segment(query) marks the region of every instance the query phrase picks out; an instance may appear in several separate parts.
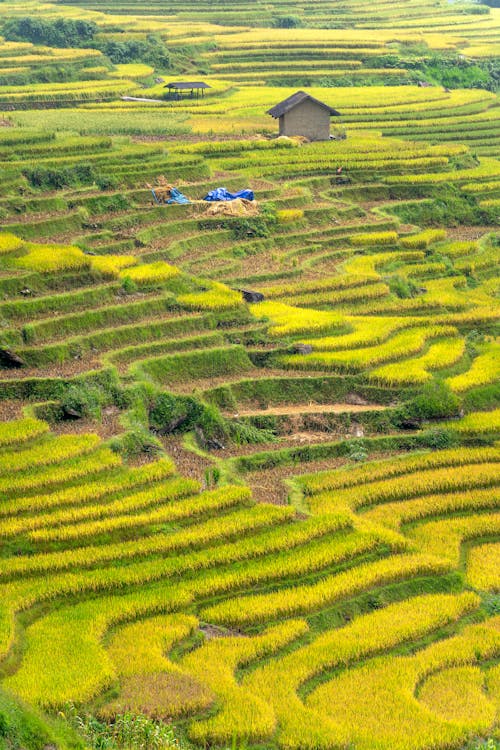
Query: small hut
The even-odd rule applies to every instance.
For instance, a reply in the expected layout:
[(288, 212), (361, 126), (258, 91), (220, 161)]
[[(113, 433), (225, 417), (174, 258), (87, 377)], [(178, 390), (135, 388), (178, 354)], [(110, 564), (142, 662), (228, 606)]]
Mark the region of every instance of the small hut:
[(176, 82), (170, 82), (166, 84), (164, 88), (168, 89), (167, 98), (179, 100), (184, 96), (191, 98), (198, 98), (201, 91), (201, 96), (205, 95), (203, 90), (211, 88), (206, 82), (192, 82), (178, 81)]
[(279, 134), (286, 136), (303, 136), (312, 141), (328, 140), (330, 136), (330, 117), (335, 116), (340, 116), (339, 112), (328, 105), (303, 91), (298, 91), (267, 111), (272, 117), (279, 120)]

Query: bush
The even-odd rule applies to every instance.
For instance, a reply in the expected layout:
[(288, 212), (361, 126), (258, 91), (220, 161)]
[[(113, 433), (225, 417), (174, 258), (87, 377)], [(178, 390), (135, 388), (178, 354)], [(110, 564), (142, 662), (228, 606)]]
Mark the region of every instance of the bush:
[(417, 291), (417, 288), (413, 281), (399, 275), (390, 276), (388, 283), (391, 293), (395, 294), (398, 298), (405, 299), (414, 297)]
[(395, 410), (394, 423), (401, 427), (410, 426), (416, 426), (424, 420), (430, 420), (450, 417), (458, 415), (461, 405), (461, 401), (459, 397), (451, 391), (449, 387), (445, 382), (433, 380), (423, 386), (421, 393)]
[(81, 164), (73, 167), (67, 167), (58, 169), (43, 167), (36, 167), (32, 169), (23, 170), (23, 174), (33, 187), (45, 190), (54, 190), (82, 185), (91, 185), (95, 183), (101, 184), (99, 186), (108, 184), (105, 179), (96, 174), (90, 165)]
[(160, 442), (152, 436), (150, 432), (140, 424), (136, 424), (134, 428), (114, 438), (110, 442), (110, 446), (113, 451), (121, 454), (127, 457), (133, 457), (145, 453), (145, 454), (154, 455), (160, 453), (162, 449)]
[(76, 710), (73, 706), (69, 706), (68, 713), (71, 724), (84, 738), (87, 746), (94, 750), (129, 750), (143, 748), (150, 750), (178, 750), (181, 746), (173, 727), (160, 721), (155, 721), (141, 714), (134, 714), (130, 712), (116, 715), (110, 724), (99, 721), (90, 714), (78, 715)]
[(302, 26), (302, 21), (300, 17), (296, 15), (285, 15), (276, 17), (273, 21), (273, 26), (276, 28), (288, 29), (293, 28), (297, 28)]
[(166, 392), (162, 392), (154, 400), (150, 407), (149, 420), (151, 428), (161, 434), (168, 434), (172, 432), (187, 432), (195, 429), (198, 439), (207, 447), (213, 447), (212, 443), (221, 443), (228, 439), (238, 444), (251, 444), (272, 442), (275, 438), (274, 433), (266, 429), (260, 429), (250, 424), (228, 420), (223, 417), (215, 405), (203, 403), (192, 397), (186, 396), (179, 396)]
[(34, 44), (65, 48), (84, 46), (90, 46), (98, 27), (94, 22), (61, 18), (52, 21), (33, 17), (28, 16), (8, 19), (4, 24), (2, 33), (7, 40), (20, 41), (27, 41)]
[(423, 447), (427, 447), (435, 450), (439, 450), (451, 448), (457, 445), (459, 441), (457, 436), (454, 432), (447, 430), (436, 428), (423, 432), (419, 437), (419, 444)]
[(352, 461), (359, 462), (366, 461), (368, 454), (365, 442), (360, 439), (354, 439), (348, 442), (348, 458)]
[(202, 404), (192, 397), (186, 396), (177, 396), (168, 392), (161, 392), (154, 400), (150, 407), (149, 414), (149, 419), (150, 427), (155, 431), (161, 434), (168, 434), (177, 430), (184, 431), (191, 430), (201, 417), (203, 410)]
[(98, 420), (101, 415), (101, 408), (104, 401), (104, 393), (96, 387), (83, 384), (69, 386), (61, 399), (60, 404), (63, 415), (67, 418), (77, 418), (90, 417)]
[[(47, 747), (54, 747), (56, 740), (47, 724), (34, 711), (3, 692), (0, 692), (0, 748), (5, 748), (9, 750), (42, 750)], [(81, 747), (83, 743), (75, 743), (74, 747)]]

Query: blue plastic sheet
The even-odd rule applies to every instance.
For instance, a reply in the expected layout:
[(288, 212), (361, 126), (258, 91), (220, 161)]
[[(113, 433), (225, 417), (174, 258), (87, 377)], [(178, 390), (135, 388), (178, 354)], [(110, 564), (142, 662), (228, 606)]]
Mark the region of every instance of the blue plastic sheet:
[(170, 192), (170, 199), (166, 202), (169, 204), (189, 204), (190, 202), (188, 198), (184, 195), (176, 188), (172, 188)]
[(212, 202), (221, 201), (230, 201), (239, 198), (245, 199), (250, 201), (254, 201), (254, 194), (252, 190), (248, 189), (244, 189), (234, 193), (229, 192), (225, 187), (218, 187), (207, 194), (203, 200)]

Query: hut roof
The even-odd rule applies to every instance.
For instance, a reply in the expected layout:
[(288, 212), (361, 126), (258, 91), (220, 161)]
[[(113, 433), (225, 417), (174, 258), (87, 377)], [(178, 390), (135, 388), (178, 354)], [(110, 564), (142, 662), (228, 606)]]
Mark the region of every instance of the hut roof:
[(211, 88), (207, 83), (203, 82), (187, 82), (182, 81), (178, 82), (171, 82), (166, 84), (164, 88), (175, 89), (206, 89)]
[(292, 109), (307, 100), (311, 101), (323, 108), (329, 111), (331, 116), (340, 116), (340, 113), (336, 110), (328, 105), (303, 91), (297, 91), (296, 93), (290, 96), (267, 111), (268, 114), (277, 119)]

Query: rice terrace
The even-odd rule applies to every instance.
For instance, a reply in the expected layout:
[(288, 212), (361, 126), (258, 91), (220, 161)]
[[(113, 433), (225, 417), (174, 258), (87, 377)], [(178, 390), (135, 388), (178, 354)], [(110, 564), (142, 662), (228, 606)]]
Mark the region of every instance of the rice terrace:
[(244, 0), (234, 5), (222, 0), (1, 0), (0, 22), (0, 750), (498, 750), (500, 746), (500, 350), (498, 342), (500, 232), (500, 9), (496, 0)]

